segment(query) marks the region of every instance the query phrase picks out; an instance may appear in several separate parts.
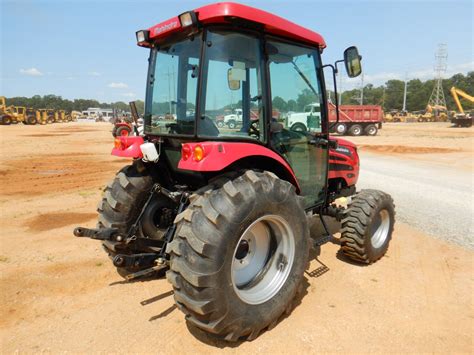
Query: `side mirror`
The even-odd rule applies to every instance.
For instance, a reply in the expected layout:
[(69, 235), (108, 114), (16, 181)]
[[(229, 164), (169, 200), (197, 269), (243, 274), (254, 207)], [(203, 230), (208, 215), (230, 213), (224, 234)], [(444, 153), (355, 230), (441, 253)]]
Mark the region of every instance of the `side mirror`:
[(362, 71), (361, 62), (362, 57), (359, 55), (357, 47), (353, 46), (347, 48), (344, 52), (344, 61), (346, 69), (348, 76), (352, 78), (356, 77), (360, 75)]
[(240, 89), (241, 84), (240, 80), (238, 80), (234, 79), (235, 75), (234, 73), (235, 69), (233, 68), (229, 68), (227, 72), (228, 86), (230, 90), (235, 91)]

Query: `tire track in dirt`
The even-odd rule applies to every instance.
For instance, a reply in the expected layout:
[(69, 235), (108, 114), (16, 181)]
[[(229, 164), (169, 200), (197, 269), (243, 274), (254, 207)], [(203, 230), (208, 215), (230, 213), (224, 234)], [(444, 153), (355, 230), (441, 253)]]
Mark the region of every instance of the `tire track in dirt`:
[(55, 212), (53, 213), (40, 214), (30, 219), (24, 224), (28, 229), (28, 231), (35, 232), (41, 232), (63, 227), (75, 224), (79, 224), (87, 222), (98, 217), (96, 213), (85, 213), (63, 212)]

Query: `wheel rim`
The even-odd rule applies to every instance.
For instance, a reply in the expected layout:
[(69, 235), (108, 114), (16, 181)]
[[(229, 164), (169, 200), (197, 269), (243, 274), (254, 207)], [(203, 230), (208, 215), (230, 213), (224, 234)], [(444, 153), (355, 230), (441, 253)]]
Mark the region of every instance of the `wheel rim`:
[(129, 132), (128, 131), (124, 129), (124, 131), (123, 129), (120, 133), (121, 136), (128, 136), (129, 134)]
[(285, 283), (292, 268), (295, 251), (295, 244), (294, 235), (291, 228), (286, 220), (279, 216), (273, 215), (266, 215), (253, 222), (244, 232), (238, 242), (233, 254), (231, 272), (232, 282), (235, 292), (241, 300), (249, 304), (261, 304), (274, 297)]
[(357, 128), (354, 129), (354, 134), (356, 135), (360, 135), (361, 131), (361, 129)]
[(298, 132), (306, 132), (306, 127), (302, 124), (296, 124), (294, 125), (292, 130)]
[(374, 127), (370, 127), (369, 130), (369, 134), (372, 135), (375, 133), (375, 128)]
[(386, 241), (389, 234), (390, 220), (390, 216), (387, 210), (384, 209), (379, 212), (373, 224), (371, 232), (372, 236), (371, 237), (371, 243), (374, 248), (380, 248)]
[(344, 133), (345, 131), (345, 125), (339, 124), (341, 125), (338, 125), (336, 129), (338, 133)]

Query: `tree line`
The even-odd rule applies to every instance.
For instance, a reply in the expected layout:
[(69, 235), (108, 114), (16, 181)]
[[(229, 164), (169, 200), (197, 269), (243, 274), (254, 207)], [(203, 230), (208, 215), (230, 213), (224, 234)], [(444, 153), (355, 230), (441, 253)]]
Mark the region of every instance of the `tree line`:
[[(364, 85), (363, 96), (363, 103), (383, 106), (384, 111), (396, 109), (401, 110), (403, 106), (404, 85), (404, 81), (400, 80), (389, 80), (383, 85), (375, 87), (371, 84)], [(435, 85), (435, 80), (428, 80), (423, 82), (418, 79), (412, 79), (407, 82), (407, 90), (406, 107), (408, 111), (417, 111), (426, 109), (431, 94)], [(453, 86), (466, 92), (471, 95), (474, 95), (474, 70), (465, 75), (461, 74), (456, 74), (449, 78), (442, 81), (442, 84), (448, 110), (458, 110), (449, 91)], [(342, 104), (352, 104), (356, 105), (360, 103), (360, 89), (352, 89), (354, 90), (344, 91), (342, 95)], [(464, 109), (474, 109), (474, 104), (462, 99), (461, 100)]]
[[(31, 107), (35, 109), (44, 108), (83, 111), (91, 107), (96, 107), (129, 111), (129, 105), (121, 101), (110, 103), (104, 103), (91, 99), (78, 99), (70, 100), (54, 95), (36, 95), (30, 98), (24, 97), (17, 97), (7, 98), (7, 105)], [(364, 85), (363, 94), (363, 103), (370, 105), (381, 105), (385, 111), (396, 109), (401, 110), (403, 106), (404, 80), (388, 80), (385, 84), (377, 87), (371, 84)], [(425, 109), (435, 84), (435, 80), (422, 81), (418, 79), (413, 79), (407, 82), (407, 100), (406, 105), (408, 111), (417, 111)], [(465, 91), (470, 95), (474, 95), (474, 70), (465, 74), (456, 74), (449, 78), (443, 80), (443, 87), (448, 110), (457, 110), (453, 99), (448, 90), (453, 86)], [(313, 102), (314, 94), (305, 88), (296, 100), (285, 101), (282, 97), (274, 97), (273, 102), (273, 107), (283, 112), (303, 110), (304, 106)], [(360, 88), (342, 92), (342, 104), (351, 104), (356, 105), (360, 104)], [(136, 104), (139, 114), (144, 114), (144, 104), (143, 100), (137, 100)], [(474, 104), (461, 99), (463, 107), (467, 109), (474, 109)], [(163, 110), (167, 110), (168, 103), (163, 103)], [(333, 97), (333, 92), (328, 95)]]
[[(71, 111), (84, 111), (90, 108), (115, 109), (121, 111), (130, 111), (129, 104), (121, 101), (109, 103), (102, 103), (93, 99), (73, 99), (75, 100), (64, 99), (60, 96), (54, 95), (43, 95), (45, 96), (36, 95), (30, 98), (24, 97), (16, 97), (6, 98), (7, 105), (30, 107), (36, 109), (46, 108), (51, 109)], [(144, 112), (144, 103), (141, 99), (136, 101), (137, 110), (140, 115)]]

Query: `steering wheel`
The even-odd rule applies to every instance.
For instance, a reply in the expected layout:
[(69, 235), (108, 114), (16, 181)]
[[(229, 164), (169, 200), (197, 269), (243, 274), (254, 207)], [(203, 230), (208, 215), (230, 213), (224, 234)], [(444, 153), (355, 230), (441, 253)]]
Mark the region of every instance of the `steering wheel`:
[(249, 136), (259, 139), (260, 138), (259, 121), (260, 120), (256, 120), (252, 121), (249, 127), (249, 131), (248, 129)]

